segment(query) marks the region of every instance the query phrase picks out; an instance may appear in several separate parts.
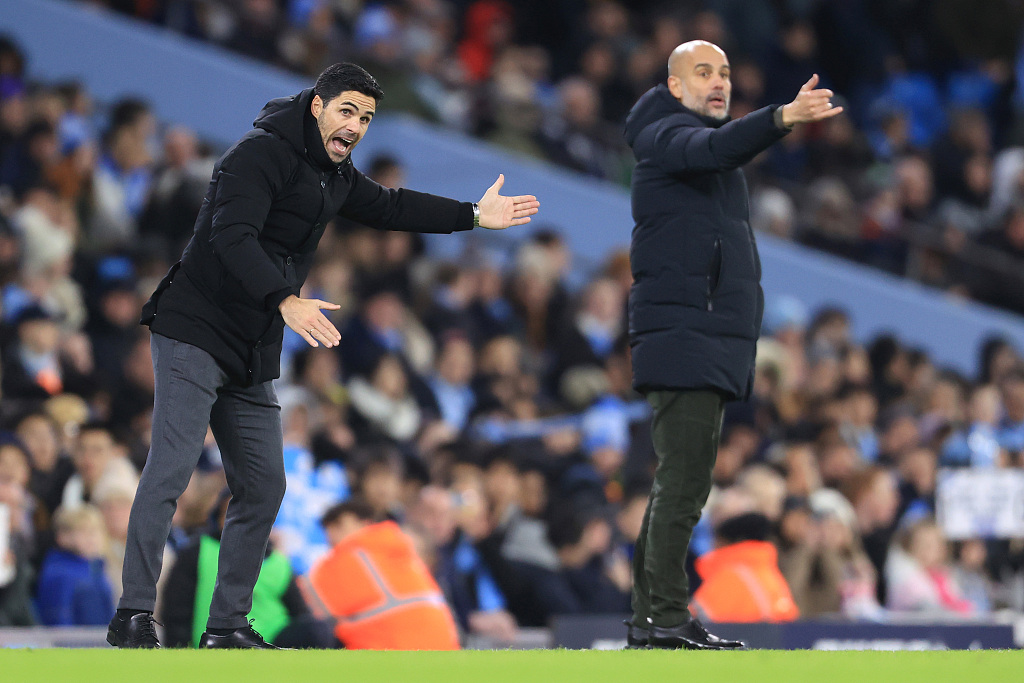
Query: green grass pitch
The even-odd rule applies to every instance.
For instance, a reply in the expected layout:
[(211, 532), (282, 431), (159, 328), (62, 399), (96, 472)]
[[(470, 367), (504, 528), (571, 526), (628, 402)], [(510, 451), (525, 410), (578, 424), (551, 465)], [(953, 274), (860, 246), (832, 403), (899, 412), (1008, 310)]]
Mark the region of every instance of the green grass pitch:
[(80, 683), (157, 682), (196, 683), (240, 681), (246, 682), (311, 683), (318, 681), (344, 681), (378, 683), (405, 681), (485, 682), (522, 681), (530, 683), (559, 683), (611, 681), (646, 683), (684, 681), (707, 683), (755, 682), (874, 683), (893, 681), (900, 683), (954, 681), (958, 683), (1010, 681), (1024, 679), (1024, 651), (844, 652), (780, 651), (719, 652), (659, 651), (571, 651), (565, 650), (426, 652), (309, 651), (281, 652), (257, 651), (140, 651), (39, 649), (35, 650), (0, 650), (0, 680), (4, 683), (59, 682)]

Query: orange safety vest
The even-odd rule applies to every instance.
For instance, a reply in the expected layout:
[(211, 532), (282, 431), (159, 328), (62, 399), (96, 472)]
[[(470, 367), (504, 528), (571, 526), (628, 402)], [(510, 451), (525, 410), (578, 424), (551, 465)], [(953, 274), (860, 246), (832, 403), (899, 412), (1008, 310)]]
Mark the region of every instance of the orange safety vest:
[(778, 568), (777, 550), (771, 543), (759, 541), (745, 541), (714, 550), (696, 559), (695, 567), (704, 581), (693, 596), (696, 606), (709, 620), (721, 622), (776, 622), (791, 621), (799, 618), (799, 611), (794, 601), (788, 584)]
[(335, 635), (349, 649), (400, 650), (458, 650), (459, 643), (456, 625), (440, 589), (425, 564), (416, 553), (412, 540), (393, 522), (387, 521), (365, 527), (345, 538), (331, 549), (310, 571), (306, 588), (315, 611), (336, 620)]

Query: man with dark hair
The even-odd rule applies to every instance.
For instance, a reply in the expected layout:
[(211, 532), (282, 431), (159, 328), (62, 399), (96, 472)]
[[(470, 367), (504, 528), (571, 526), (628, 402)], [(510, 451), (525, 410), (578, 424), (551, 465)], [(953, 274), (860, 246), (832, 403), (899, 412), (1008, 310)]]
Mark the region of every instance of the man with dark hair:
[(217, 163), (190, 242), (143, 309), (142, 323), (150, 327), (156, 383), (151, 448), (131, 514), (123, 575), (124, 593), (108, 632), (108, 642), (118, 647), (159, 647), (152, 620), (159, 569), (177, 498), (186, 486), (200, 455), (208, 425), (217, 439), (232, 496), (222, 536), (218, 576), (201, 648), (270, 648), (247, 623), (253, 589), (285, 487), (280, 409), (272, 380), (279, 376), (283, 328), (286, 324), (312, 346), (336, 347), (341, 335), (320, 309), (336, 310), (339, 305), (297, 296), (314, 260), (314, 252), (328, 222), (338, 215), (378, 229), (444, 233), (481, 227), (499, 229), (527, 223), (540, 206), (534, 196), (503, 197), (501, 175), (476, 204), (400, 189), (387, 189), (370, 180), (352, 165), (351, 152), (367, 131), (383, 93), (371, 75), (356, 64), (334, 64), (321, 74), (312, 89), (267, 103), (249, 131)]
[(688, 582), (683, 568), (690, 537), (709, 494), (726, 401), (747, 398), (752, 387), (755, 354), (763, 310), (759, 260), (749, 221), (747, 186), (740, 167), (781, 138), (796, 124), (827, 119), (843, 110), (830, 104), (831, 90), (815, 89), (818, 78), (814, 74), (789, 104), (763, 108), (729, 122), (730, 66), (725, 53), (716, 45), (698, 40), (679, 45), (669, 57), (667, 82), (652, 88), (638, 100), (627, 118), (625, 134), (638, 162), (632, 180), (633, 231), (630, 258), (634, 280), (628, 305), (634, 386), (653, 406), (653, 438), (658, 467), (634, 556), (633, 614), (627, 638), (630, 644), (670, 648), (726, 649), (743, 646), (739, 641), (726, 641), (709, 634), (688, 612)]

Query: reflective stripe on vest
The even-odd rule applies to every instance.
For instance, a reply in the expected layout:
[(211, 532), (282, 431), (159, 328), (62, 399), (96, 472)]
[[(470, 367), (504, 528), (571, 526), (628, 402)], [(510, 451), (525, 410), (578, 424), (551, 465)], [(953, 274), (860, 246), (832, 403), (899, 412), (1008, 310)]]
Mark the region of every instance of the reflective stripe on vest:
[(359, 550), (355, 554), (384, 598), (382, 602), (376, 606), (350, 615), (336, 615), (332, 614), (308, 577), (302, 577), (299, 582), (301, 591), (306, 596), (311, 607), (318, 617), (328, 619), (335, 623), (353, 624), (376, 617), (391, 610), (398, 610), (414, 605), (426, 604), (438, 606), (446, 605), (444, 597), (435, 591), (413, 594), (400, 599), (391, 591), (365, 551)]

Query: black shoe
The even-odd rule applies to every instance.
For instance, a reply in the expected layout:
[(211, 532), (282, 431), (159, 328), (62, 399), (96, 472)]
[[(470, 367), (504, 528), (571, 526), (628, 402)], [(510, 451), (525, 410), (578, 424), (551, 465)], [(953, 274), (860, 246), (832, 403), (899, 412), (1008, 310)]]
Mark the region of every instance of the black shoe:
[(115, 614), (109, 625), (106, 640), (110, 645), (119, 648), (161, 648), (155, 629), (156, 623), (151, 612), (139, 612), (128, 618)]
[(266, 642), (263, 637), (249, 625), (237, 629), (226, 635), (218, 635), (204, 632), (199, 645), (200, 649), (283, 649)]
[(627, 626), (627, 649), (646, 649), (649, 644), (649, 632), (647, 628), (636, 626), (629, 620), (624, 620), (623, 624)]
[(723, 639), (709, 633), (697, 619), (691, 619), (680, 626), (668, 627), (651, 626), (649, 634), (649, 644), (651, 648), (668, 649), (731, 650), (745, 649), (744, 642)]

